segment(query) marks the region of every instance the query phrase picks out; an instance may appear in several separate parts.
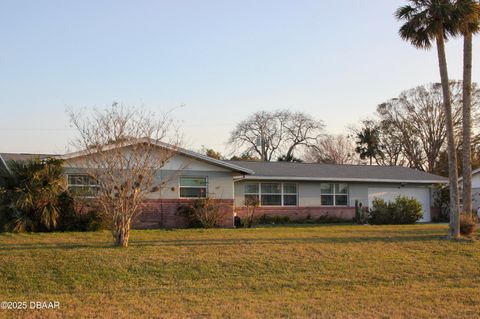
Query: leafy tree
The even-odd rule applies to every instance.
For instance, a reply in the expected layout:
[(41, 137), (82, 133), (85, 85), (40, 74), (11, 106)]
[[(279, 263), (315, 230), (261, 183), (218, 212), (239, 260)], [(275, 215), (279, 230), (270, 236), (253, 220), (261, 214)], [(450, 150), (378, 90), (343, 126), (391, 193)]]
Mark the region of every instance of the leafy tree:
[(360, 156), (361, 160), (368, 158), (371, 166), (373, 158), (382, 157), (382, 152), (381, 147), (379, 141), (379, 128), (375, 126), (366, 123), (364, 127), (357, 134), (356, 138), (357, 138), (356, 142), (357, 146), (355, 150)]
[(246, 151), (239, 156), (235, 155), (230, 158), (230, 160), (235, 161), (260, 161), (260, 158), (257, 157), (251, 154), (250, 152)]
[(452, 110), (450, 96), (449, 81), (445, 49), (445, 42), (449, 36), (457, 34), (460, 19), (457, 14), (453, 1), (449, 0), (409, 0), (409, 5), (402, 6), (396, 12), (397, 19), (404, 22), (399, 31), (400, 36), (405, 40), (409, 42), (416, 48), (427, 49), (431, 48), (434, 40), (436, 42), (441, 81), (446, 122), (449, 166), (449, 173), (451, 204), (451, 213), (449, 233), (449, 238), (458, 238), (460, 234), (459, 231), (459, 209), (458, 186), (457, 160), (453, 127)]
[(205, 153), (208, 157), (220, 160), (224, 159), (223, 155), (219, 152), (214, 151), (216, 150), (210, 149), (206, 149)]
[(10, 161), (7, 168), (0, 169), (0, 212), (3, 228), (7, 230), (16, 232), (31, 231), (40, 231), (51, 230), (56, 227), (60, 212), (59, 205), (59, 197), (65, 190), (65, 183), (62, 166), (62, 161), (57, 159), (51, 159), (41, 160), (37, 158), (36, 159), (25, 161)]
[(277, 161), (282, 162), (303, 162), (303, 160), (299, 158), (297, 158), (292, 155), (283, 155), (279, 157), (278, 156)]

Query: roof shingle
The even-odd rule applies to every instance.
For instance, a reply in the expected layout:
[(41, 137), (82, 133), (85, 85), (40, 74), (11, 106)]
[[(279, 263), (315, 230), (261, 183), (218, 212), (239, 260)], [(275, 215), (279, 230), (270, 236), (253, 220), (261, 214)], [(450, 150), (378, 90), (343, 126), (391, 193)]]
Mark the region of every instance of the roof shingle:
[(359, 181), (363, 180), (368, 181), (383, 181), (387, 182), (396, 181), (402, 182), (433, 183), (444, 183), (448, 180), (443, 177), (425, 172), (409, 168), (397, 166), (381, 166), (359, 165), (347, 165), (304, 163), (277, 162), (242, 161), (229, 161), (239, 166), (243, 166), (252, 170), (256, 173), (249, 177), (250, 179), (261, 178), (279, 178), (283, 177), (291, 179), (297, 178), (302, 180), (306, 180), (310, 179), (315, 180), (332, 180)]

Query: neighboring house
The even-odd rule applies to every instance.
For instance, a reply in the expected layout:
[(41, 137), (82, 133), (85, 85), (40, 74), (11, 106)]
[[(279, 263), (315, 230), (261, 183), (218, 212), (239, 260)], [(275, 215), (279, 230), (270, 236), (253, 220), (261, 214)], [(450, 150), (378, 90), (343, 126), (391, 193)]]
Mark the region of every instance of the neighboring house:
[[(480, 168), (478, 168), (472, 171), (472, 207), (476, 212), (479, 207), (480, 209)], [(464, 191), (463, 190), (462, 177), (460, 177), (459, 180), (459, 184), (460, 192)], [(462, 199), (462, 197), (460, 193), (460, 202)]]
[[(245, 202), (256, 201), (259, 205), (255, 212), (259, 215), (266, 214), (272, 216), (289, 216), (291, 220), (309, 218), (315, 219), (325, 215), (351, 220), (355, 215), (355, 201), (369, 207), (374, 198), (392, 200), (400, 194), (416, 198), (422, 204), (424, 216), (421, 221), (427, 222), (431, 221), (434, 213), (432, 196), (436, 185), (447, 182), (446, 178), (404, 167), (315, 164), (279, 162), (229, 161), (217, 160), (198, 153), (183, 149), (178, 149), (175, 156), (170, 159), (158, 175), (158, 180), (169, 179), (159, 192), (152, 194), (147, 200), (145, 209), (134, 222), (134, 226), (140, 228), (183, 227), (187, 222), (177, 214), (178, 207), (194, 198), (210, 196), (217, 200), (225, 213), (225, 218), (221, 225), (231, 228), (234, 210), (243, 218), (246, 213)], [(79, 152), (64, 155), (66, 177), (69, 188), (73, 190), (77, 188), (88, 189), (94, 194), (95, 184), (82, 167), (82, 157), (86, 155)], [(158, 144), (160, 148), (167, 144)]]

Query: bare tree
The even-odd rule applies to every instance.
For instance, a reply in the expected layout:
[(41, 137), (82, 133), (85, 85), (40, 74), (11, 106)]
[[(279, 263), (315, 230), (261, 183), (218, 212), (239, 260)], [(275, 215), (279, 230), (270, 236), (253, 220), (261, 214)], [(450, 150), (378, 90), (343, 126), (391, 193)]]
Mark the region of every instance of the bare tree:
[(167, 113), (159, 117), (152, 113), (135, 107), (127, 107), (114, 103), (111, 107), (101, 110), (95, 110), (91, 113), (68, 111), (71, 123), (78, 131), (79, 136), (72, 143), (79, 151), (72, 159), (72, 166), (81, 167), (95, 180), (98, 185), (97, 203), (111, 219), (112, 233), (116, 245), (126, 247), (128, 246), (131, 222), (140, 213), (146, 197), (153, 192), (158, 192), (165, 180), (159, 181), (157, 177), (160, 170), (175, 153), (180, 141), (178, 133), (173, 127), (172, 122)]
[(231, 134), (229, 141), (229, 143), (233, 145), (236, 150), (246, 148), (247, 152), (258, 154), (262, 161), (270, 161), (281, 145), (284, 135), (282, 122), (283, 118), (279, 117), (277, 112), (273, 113), (264, 111), (260, 111), (252, 115), (246, 120), (239, 123)]
[(341, 134), (336, 135), (327, 135), (319, 140), (316, 145), (314, 145), (307, 150), (304, 156), (307, 162), (311, 162), (331, 164), (357, 164), (360, 162), (355, 155), (355, 146), (353, 141), (348, 136)]
[[(404, 164), (417, 169), (434, 173), (436, 169), (437, 160), (441, 152), (446, 149), (446, 119), (443, 104), (443, 93), (440, 83), (420, 86), (403, 92), (398, 97), (381, 104), (377, 107), (378, 122), (384, 135), (381, 142), (383, 147), (399, 146), (402, 160)], [(462, 95), (462, 84), (458, 81), (450, 81), (453, 127), (455, 136), (461, 137)], [(475, 85), (472, 96), (474, 105), (480, 102), (480, 92)]]
[(282, 121), (284, 128), (285, 136), (283, 144), (286, 151), (284, 154), (286, 158), (294, 158), (294, 151), (302, 147), (306, 148), (316, 144), (324, 134), (323, 135), (324, 126), (323, 122), (315, 120), (311, 115), (299, 112), (293, 113), (283, 111), (281, 115), (285, 121)]
[(403, 157), (404, 146), (401, 141), (401, 133), (395, 130), (391, 130), (389, 126), (385, 126), (385, 122), (378, 122), (379, 131), (379, 135), (380, 145), (382, 151), (381, 156), (377, 156), (375, 159), (377, 164), (383, 166), (406, 166), (406, 161), (404, 155)]
[(229, 142), (237, 152), (239, 151), (257, 154), (262, 161), (270, 161), (277, 157), (294, 158), (294, 152), (315, 144), (322, 135), (324, 127), (323, 122), (313, 119), (310, 115), (299, 112), (293, 113), (289, 111), (277, 111), (273, 112), (261, 111), (254, 114), (238, 124), (235, 129), (230, 135)]

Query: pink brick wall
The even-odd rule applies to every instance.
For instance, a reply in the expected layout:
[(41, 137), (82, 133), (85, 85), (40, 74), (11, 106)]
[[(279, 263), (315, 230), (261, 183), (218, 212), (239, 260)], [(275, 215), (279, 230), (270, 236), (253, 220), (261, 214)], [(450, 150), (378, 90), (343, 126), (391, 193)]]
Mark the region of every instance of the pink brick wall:
[[(188, 226), (188, 221), (183, 217), (178, 215), (177, 212), (180, 205), (188, 204), (191, 201), (187, 199), (166, 199), (162, 200), (147, 200), (145, 203), (141, 213), (133, 221), (133, 228), (140, 229), (169, 228), (183, 228)], [(233, 200), (217, 200), (224, 214), (224, 218), (221, 222), (221, 227), (233, 227)]]
[[(255, 213), (258, 216), (266, 215), (270, 217), (281, 216), (288, 216), (292, 220), (306, 219), (308, 216), (312, 219), (317, 219), (322, 216), (328, 216), (343, 219), (347, 221), (352, 220), (355, 216), (355, 207), (299, 207), (293, 206), (291, 207), (257, 207)], [(241, 218), (245, 217), (247, 211), (246, 207), (239, 207), (234, 209)]]

